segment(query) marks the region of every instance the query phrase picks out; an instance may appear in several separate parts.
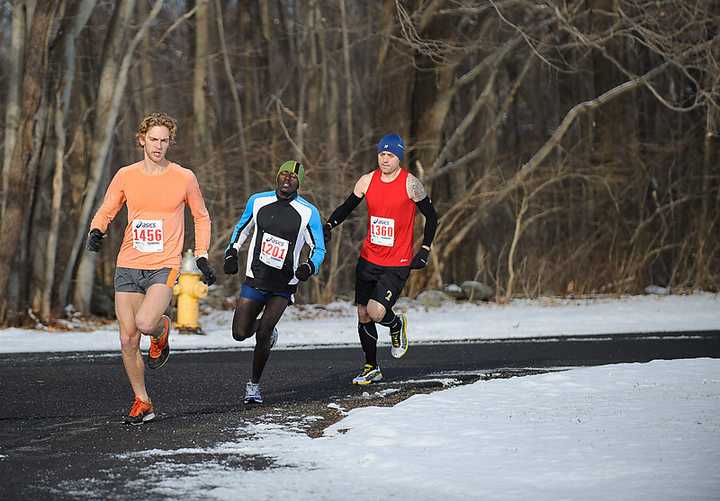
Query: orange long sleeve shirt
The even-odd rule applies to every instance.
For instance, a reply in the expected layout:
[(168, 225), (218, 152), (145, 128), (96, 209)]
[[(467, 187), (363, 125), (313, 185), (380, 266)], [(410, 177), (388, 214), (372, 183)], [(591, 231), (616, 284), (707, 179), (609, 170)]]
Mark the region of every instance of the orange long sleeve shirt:
[(209, 246), (211, 230), (211, 221), (195, 175), (192, 171), (172, 162), (161, 175), (146, 174), (141, 161), (119, 169), (113, 178), (108, 188), (103, 202), (90, 224), (90, 228), (96, 228), (104, 232), (125, 203), (128, 209), (128, 223), (117, 259), (117, 267), (152, 270), (166, 267), (179, 268), (184, 241), (184, 206), (188, 205), (195, 221), (195, 256), (207, 253)]

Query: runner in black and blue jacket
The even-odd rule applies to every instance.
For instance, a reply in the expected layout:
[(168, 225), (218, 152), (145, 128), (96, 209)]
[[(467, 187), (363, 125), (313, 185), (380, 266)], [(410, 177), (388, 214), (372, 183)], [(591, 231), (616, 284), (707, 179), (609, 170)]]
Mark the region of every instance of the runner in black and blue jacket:
[[(254, 194), (247, 201), (244, 212), (236, 225), (225, 253), (224, 270), (226, 274), (238, 273), (238, 251), (246, 240), (250, 240), (246, 270), (246, 279), (242, 287), (233, 318), (232, 333), (235, 340), (242, 341), (256, 334), (256, 342), (251, 379), (246, 386), (245, 403), (262, 403), (259, 382), (271, 348), (277, 340), (278, 333), (275, 327), (288, 305), (292, 304), (298, 283), (318, 273), (325, 254), (322, 224), (318, 210), (296, 192), (304, 180), (304, 166), (296, 161), (289, 161), (282, 164), (278, 172), (276, 190)], [(302, 249), (306, 243), (310, 247), (310, 252), (307, 260), (300, 262)]]

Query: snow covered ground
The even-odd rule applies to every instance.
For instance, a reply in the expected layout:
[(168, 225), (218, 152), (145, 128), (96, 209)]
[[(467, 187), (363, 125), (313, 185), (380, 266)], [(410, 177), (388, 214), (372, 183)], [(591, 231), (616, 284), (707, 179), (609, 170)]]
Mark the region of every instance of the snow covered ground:
[[(413, 302), (401, 301), (395, 311), (408, 313), (411, 342), (458, 341), (474, 339), (522, 338), (539, 336), (598, 335), (615, 333), (660, 332), (720, 329), (720, 295), (706, 293), (680, 296), (635, 296), (618, 299), (611, 298), (566, 300), (562, 299), (518, 300), (506, 305), (491, 303), (448, 303), (438, 308), (426, 309)], [(355, 309), (351, 303), (337, 302), (325, 306), (301, 305), (289, 307), (278, 326), (280, 333), (278, 348), (332, 345), (358, 345)], [(101, 351), (117, 351), (119, 347), (117, 324), (109, 324), (99, 329), (87, 332), (14, 329), (0, 330), (0, 352)], [(231, 337), (232, 311), (213, 311), (199, 320), (207, 335), (173, 335), (172, 349), (242, 348), (252, 349), (254, 340), (240, 344)], [(386, 328), (378, 327), (382, 343), (389, 344)], [(144, 338), (144, 348), (150, 343)]]
[[(309, 439), (305, 434), (270, 424), (253, 426), (251, 438), (221, 444), (212, 449), (151, 450), (140, 453), (157, 461), (146, 476), (153, 493), (179, 499), (202, 491), (204, 499), (240, 499), (267, 500), (287, 499), (300, 500), (525, 500), (718, 500), (720, 489), (720, 361), (711, 358), (583, 368), (535, 376), (480, 382), (427, 395), (415, 395), (392, 408), (374, 407), (355, 409), (318, 439)], [(191, 454), (203, 455), (215, 453), (262, 456), (272, 459), (279, 466), (270, 470), (244, 471), (215, 462), (202, 461), (178, 473), (171, 456)]]
[[(298, 428), (262, 423), (241, 431), (250, 438), (229, 441), (209, 449), (150, 450), (139, 453), (159, 461), (144, 473), (154, 494), (179, 499), (280, 499), (284, 496), (297, 500), (375, 499), (416, 500), (564, 500), (720, 500), (720, 359), (693, 359), (579, 368), (531, 376), (483, 381), (426, 395), (416, 395), (391, 408), (369, 407), (352, 410), (317, 439), (310, 439)], [(403, 306), (410, 316), (411, 342), (644, 332), (720, 330), (720, 295), (697, 294), (688, 296), (648, 296), (617, 299), (516, 301), (509, 305), (449, 305), (426, 311), (408, 302)], [(293, 306), (282, 321), (279, 349), (310, 345), (356, 344), (356, 329), (351, 305), (338, 303), (325, 308)], [(13, 329), (0, 331), (0, 352), (117, 350), (117, 335), (113, 326), (94, 332), (44, 332)], [(202, 319), (208, 336), (173, 336), (173, 348), (195, 349), (237, 347), (229, 332), (231, 312), (216, 312)], [(247, 472), (203, 457), (215, 453), (264, 456), (275, 463), (275, 468)], [(200, 459), (193, 466), (180, 466), (171, 460), (175, 454), (197, 454)], [(393, 391), (392, 381), (367, 390)], [(298, 424), (317, 417), (298, 417)]]

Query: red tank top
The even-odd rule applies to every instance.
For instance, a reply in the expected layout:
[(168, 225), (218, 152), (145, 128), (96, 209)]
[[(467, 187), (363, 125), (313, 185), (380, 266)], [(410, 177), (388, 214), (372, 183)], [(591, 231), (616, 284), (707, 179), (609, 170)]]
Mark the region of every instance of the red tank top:
[(368, 209), (368, 224), (367, 235), (362, 246), (360, 256), (371, 263), (382, 266), (409, 266), (412, 257), (414, 221), (416, 206), (407, 193), (407, 181), (408, 171), (402, 169), (396, 179), (391, 182), (382, 182), (381, 177), (381, 172), (378, 168), (373, 173), (369, 186), (365, 195)]

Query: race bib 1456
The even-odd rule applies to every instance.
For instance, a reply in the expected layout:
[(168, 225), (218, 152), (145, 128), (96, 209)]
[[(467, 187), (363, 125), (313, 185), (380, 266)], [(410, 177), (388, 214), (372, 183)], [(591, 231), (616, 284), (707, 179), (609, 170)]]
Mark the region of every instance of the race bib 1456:
[(138, 220), (132, 221), (132, 228), (133, 248), (145, 253), (153, 253), (162, 252), (164, 248), (163, 220)]

